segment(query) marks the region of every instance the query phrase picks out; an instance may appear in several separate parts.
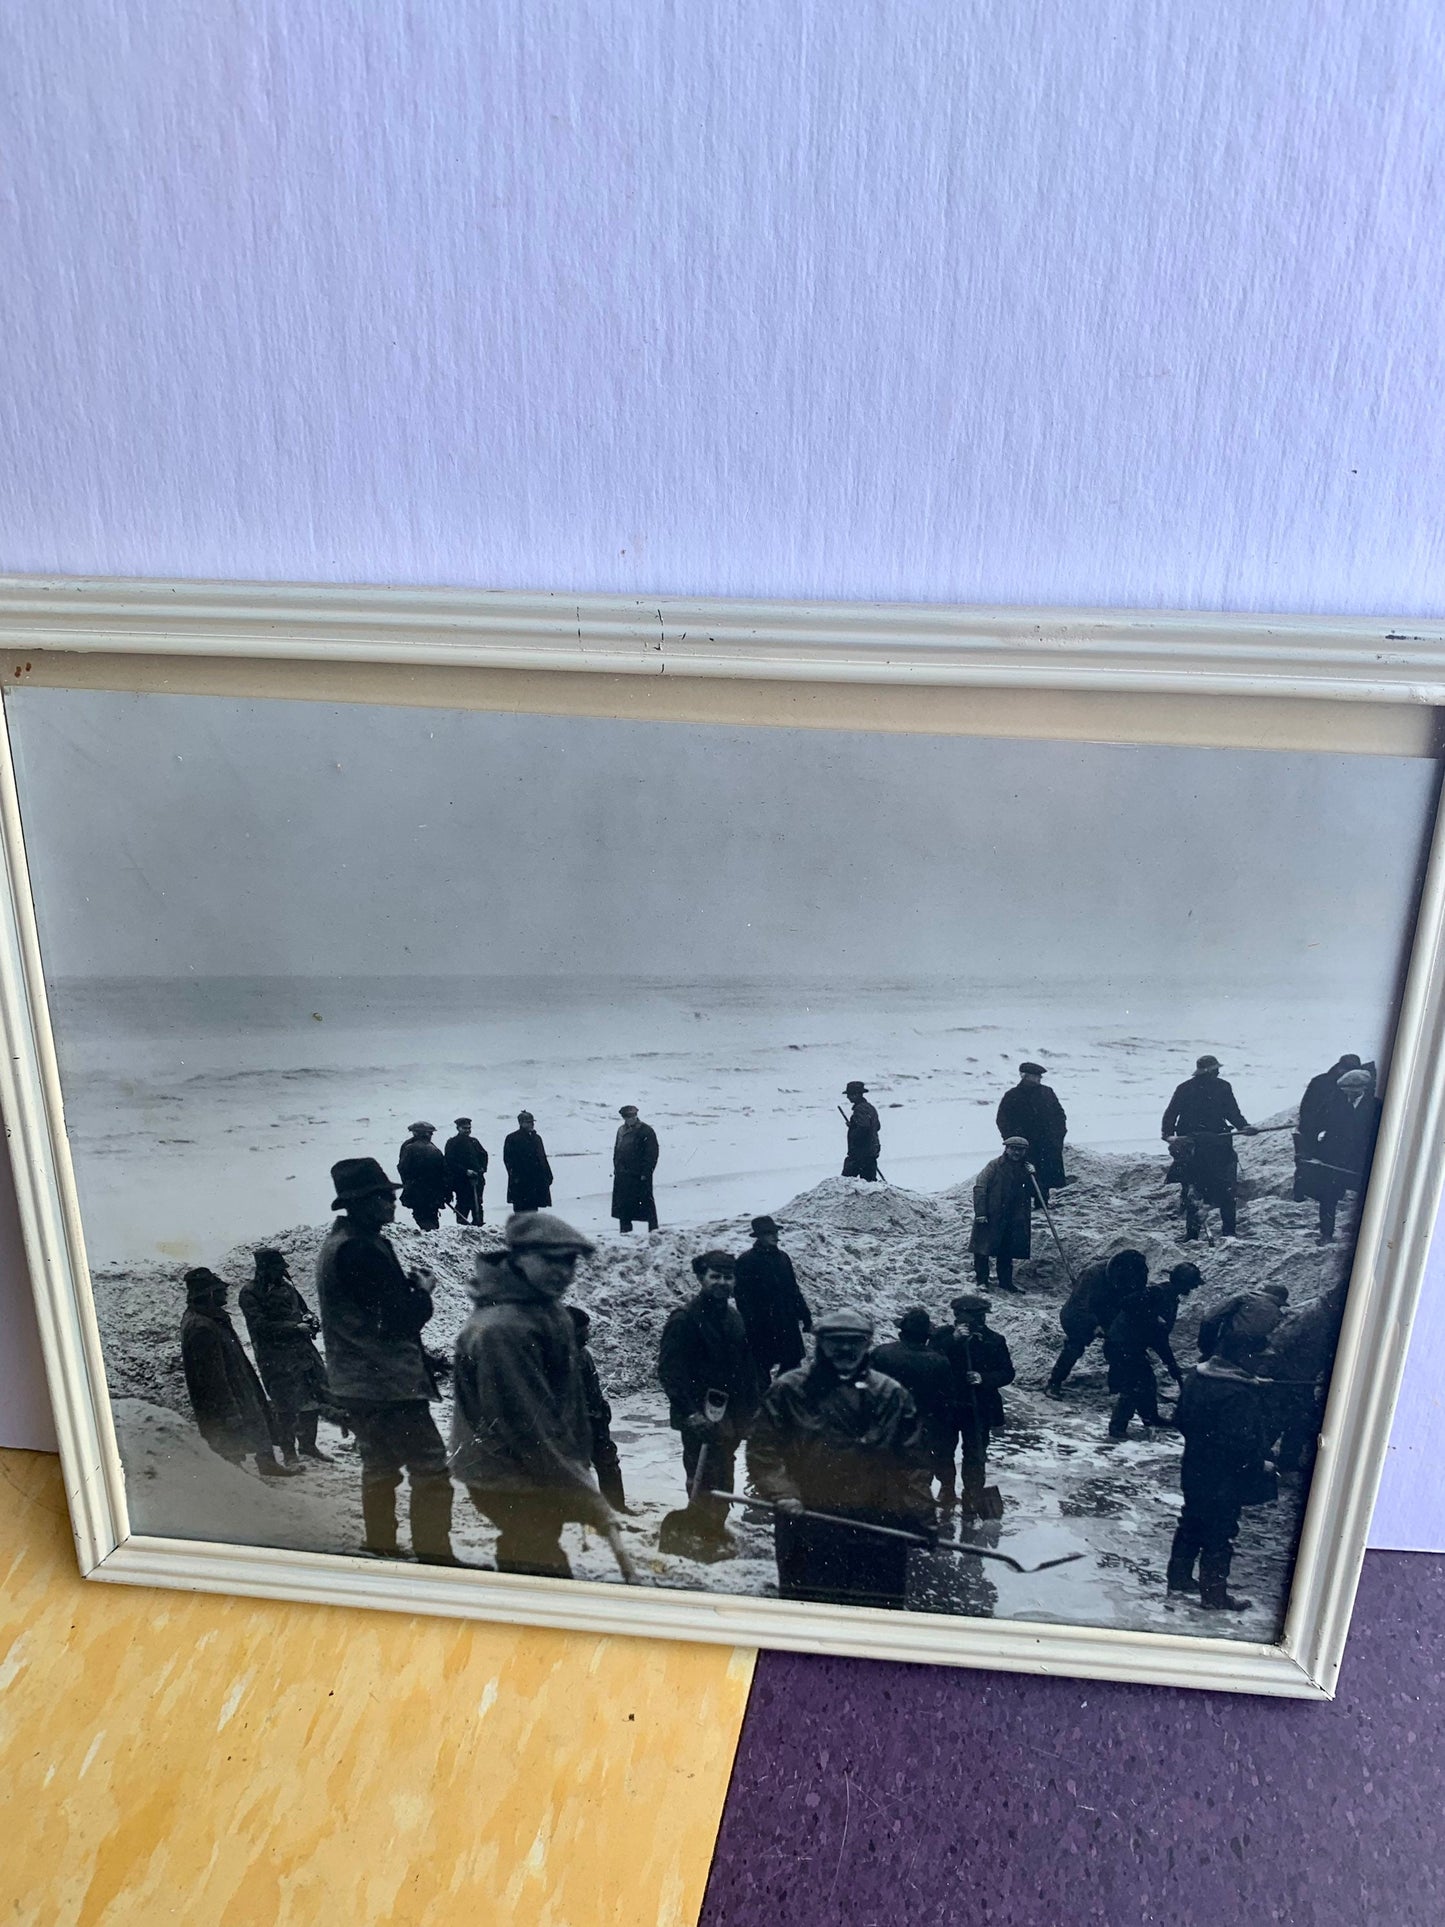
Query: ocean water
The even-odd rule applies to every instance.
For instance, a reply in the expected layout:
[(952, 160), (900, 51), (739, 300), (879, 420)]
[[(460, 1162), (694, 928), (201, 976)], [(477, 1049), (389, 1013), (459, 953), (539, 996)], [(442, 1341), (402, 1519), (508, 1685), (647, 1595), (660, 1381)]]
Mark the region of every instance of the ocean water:
[(882, 1171), (891, 1182), (931, 1191), (970, 1177), (998, 1147), (994, 1109), (1023, 1057), (1043, 1061), (1069, 1115), (1071, 1140), (1103, 1150), (1156, 1149), (1163, 1106), (1200, 1051), (1216, 1053), (1247, 1115), (1260, 1120), (1296, 1101), (1307, 1078), (1347, 1049), (1385, 1061), (1391, 1014), (1350, 991), (1302, 997), (1288, 982), (1182, 993), (1177, 985), (999, 986), (933, 979), (909, 983), (384, 977), (65, 979), (49, 987), (89, 1259), (94, 1266), (148, 1258), (211, 1262), (233, 1244), (328, 1215), (330, 1164), (343, 1156), (373, 1154), (391, 1169), (411, 1119), (430, 1118), (443, 1139), (463, 1113), (494, 1158), (487, 1194), (488, 1216), (505, 1213), (500, 1143), (522, 1106), (534, 1111), (556, 1174), (555, 1205), (584, 1229), (606, 1224), (618, 1105), (633, 1101), (660, 1134), (659, 1211), (672, 1224), (773, 1209), (842, 1165), (844, 1082), (862, 1077), (883, 1120)]

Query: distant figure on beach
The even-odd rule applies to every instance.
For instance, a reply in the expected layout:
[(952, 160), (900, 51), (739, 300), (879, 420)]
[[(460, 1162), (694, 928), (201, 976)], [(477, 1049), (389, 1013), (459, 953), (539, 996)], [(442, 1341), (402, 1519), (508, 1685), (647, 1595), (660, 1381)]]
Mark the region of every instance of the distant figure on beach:
[(317, 1443), (318, 1418), (329, 1405), (329, 1388), (324, 1364), (314, 1342), (321, 1326), (290, 1277), (284, 1252), (263, 1247), (254, 1252), (254, 1279), (239, 1293), (239, 1304), (249, 1333), (260, 1377), (272, 1406), (284, 1459), (293, 1465), (301, 1455), (322, 1462), (330, 1462)]
[(420, 1563), (455, 1565), (450, 1538), (452, 1495), (446, 1448), (429, 1409), (439, 1390), (420, 1335), (433, 1315), (434, 1275), (425, 1267), (404, 1268), (384, 1229), (394, 1220), (398, 1189), (374, 1158), (353, 1156), (331, 1166), (336, 1218), (317, 1258), (317, 1294), (331, 1395), (353, 1428), (362, 1457), (361, 1491), (365, 1549), (376, 1557), (398, 1557), (396, 1495), (404, 1473), (408, 1479), (412, 1552)]
[(763, 1215), (750, 1221), (754, 1244), (736, 1258), (735, 1299), (764, 1386), (776, 1370), (790, 1370), (802, 1363), (805, 1354), (802, 1333), (812, 1329), (812, 1314), (798, 1284), (792, 1261), (780, 1247), (779, 1226), (771, 1216)]
[(200, 1266), (185, 1273), (187, 1304), (181, 1323), (181, 1357), (188, 1394), (201, 1436), (214, 1452), (239, 1467), (247, 1456), (254, 1456), (258, 1473), (266, 1477), (290, 1476), (301, 1471), (299, 1466), (281, 1464), (276, 1457), (273, 1417), (258, 1376), (226, 1312), (228, 1284), (211, 1270)]
[[(727, 1503), (710, 1499), (709, 1492), (732, 1492), (734, 1487), (735, 1453), (757, 1410), (762, 1383), (741, 1317), (731, 1301), (735, 1272), (732, 1254), (710, 1249), (691, 1260), (697, 1288), (692, 1298), (668, 1314), (659, 1343), (657, 1376), (668, 1401), (670, 1426), (681, 1434), (683, 1469), (690, 1493), (696, 1478), (701, 1490), (695, 1507), (699, 1536), (711, 1540), (715, 1552), (727, 1549)], [(720, 1416), (708, 1411), (719, 1399), (726, 1402)]]
[(620, 1109), (621, 1122), (614, 1141), (611, 1215), (617, 1219), (621, 1233), (630, 1233), (635, 1219), (642, 1219), (650, 1231), (659, 1228), (653, 1188), (653, 1176), (659, 1160), (659, 1141), (652, 1127), (640, 1119), (637, 1105), (625, 1104)]
[(483, 1197), (489, 1161), (488, 1152), (472, 1134), (471, 1117), (459, 1117), (454, 1120), (456, 1134), (447, 1141), (443, 1153), (452, 1193), (453, 1208), (457, 1222), (480, 1224), (484, 1221)]
[[(1005, 1338), (986, 1324), (991, 1301), (977, 1293), (964, 1293), (951, 1300), (954, 1326), (934, 1333), (931, 1344), (949, 1366), (953, 1382), (954, 1435), (959, 1443), (961, 1490), (959, 1507), (963, 1517), (982, 1518), (989, 1516), (989, 1502), (986, 1492), (988, 1446), (992, 1431), (1006, 1423), (1000, 1390), (1015, 1381), (1015, 1368)], [(952, 1473), (953, 1436), (949, 1443), (949, 1469)], [(995, 1498), (993, 1516), (1002, 1516)]]
[(508, 1177), (507, 1201), (515, 1213), (551, 1208), (553, 1174), (542, 1139), (536, 1130), (533, 1114), (525, 1109), (518, 1113), (518, 1128), (505, 1137), (502, 1154)]
[(1374, 1094), (1375, 1076), (1372, 1068), (1360, 1067), (1345, 1070), (1330, 1090), (1310, 1106), (1306, 1128), (1306, 1106), (1301, 1105), (1301, 1124), (1296, 1136), (1296, 1195), (1317, 1200), (1320, 1241), (1326, 1243), (1334, 1239), (1338, 1204), (1348, 1192), (1362, 1193), (1366, 1182), (1380, 1120), (1381, 1104)]
[(591, 1470), (593, 1437), (575, 1325), (562, 1301), (573, 1283), (577, 1261), (595, 1248), (557, 1215), (538, 1209), (514, 1214), (505, 1228), (505, 1251), (477, 1256), (472, 1289), (475, 1308), (456, 1341), (451, 1463), (478, 1512), (498, 1529), (495, 1557), (498, 1572), (571, 1578), (570, 1563), (560, 1541), (564, 1524), (575, 1519), (605, 1531), (617, 1521)]
[(1185, 1241), (1195, 1241), (1201, 1234), (1203, 1206), (1216, 1206), (1220, 1212), (1222, 1234), (1227, 1237), (1236, 1235), (1236, 1190), (1238, 1171), (1233, 1135), (1255, 1135), (1255, 1128), (1245, 1119), (1229, 1083), (1221, 1077), (1219, 1060), (1210, 1054), (1198, 1057), (1194, 1074), (1176, 1088), (1162, 1118), (1161, 1135), (1169, 1145), (1173, 1160), (1165, 1181), (1180, 1183), (1185, 1219)]
[(591, 1316), (583, 1306), (572, 1304), (567, 1307), (576, 1334), (591, 1440), (591, 1462), (603, 1495), (615, 1511), (622, 1512), (626, 1508), (625, 1492), (617, 1447), (611, 1436), (612, 1409), (603, 1389), (599, 1370), (589, 1345)]
[(1221, 1309), (1214, 1353), (1187, 1374), (1175, 1415), (1185, 1440), (1180, 1472), (1183, 1505), (1169, 1555), (1166, 1582), (1170, 1596), (1197, 1595), (1206, 1611), (1248, 1611), (1252, 1601), (1231, 1595), (1228, 1586), (1235, 1540), (1243, 1507), (1271, 1502), (1278, 1492), (1274, 1476), (1266, 1470), (1267, 1432), (1262, 1403), (1265, 1391), (1254, 1366), (1280, 1319), (1277, 1305), (1263, 1294), (1240, 1294)]
[(933, 1477), (939, 1481), (939, 1504), (949, 1510), (957, 1504), (954, 1454), (958, 1433), (954, 1377), (950, 1361), (930, 1345), (934, 1330), (929, 1313), (921, 1306), (906, 1310), (899, 1321), (897, 1340), (874, 1347), (868, 1361), (873, 1370), (897, 1381), (912, 1397), (921, 1426), (923, 1448), (930, 1461)]
[(845, 1114), (846, 1132), (846, 1153), (841, 1175), (873, 1182), (879, 1181), (878, 1165), (881, 1152), (881, 1127), (878, 1112), (867, 1100), (867, 1086), (859, 1080), (849, 1080), (843, 1093), (851, 1102), (851, 1113)]
[(435, 1126), (427, 1122), (415, 1122), (408, 1127), (410, 1135), (398, 1152), (398, 1171), (401, 1181), (401, 1204), (410, 1210), (419, 1230), (439, 1229), (440, 1210), (452, 1200), (452, 1185), (444, 1153), (434, 1142)]
[(1173, 1429), (1173, 1421), (1163, 1419), (1158, 1406), (1157, 1382), (1149, 1354), (1155, 1353), (1178, 1386), (1182, 1379), (1169, 1342), (1169, 1327), (1158, 1297), (1150, 1298), (1147, 1258), (1138, 1251), (1129, 1250), (1116, 1254), (1114, 1265), (1120, 1281), (1121, 1303), (1105, 1334), (1104, 1354), (1108, 1365), (1108, 1388), (1116, 1397), (1107, 1432), (1111, 1440), (1126, 1438), (1131, 1420), (1137, 1414), (1147, 1429)]
[(1046, 1203), (1053, 1190), (1069, 1183), (1063, 1163), (1063, 1150), (1067, 1129), (1067, 1116), (1055, 1092), (1043, 1082), (1045, 1067), (1033, 1061), (1019, 1064), (1019, 1082), (1002, 1096), (995, 1118), (1001, 1139), (1017, 1135), (1027, 1140), (1041, 1200)]
[(1029, 1142), (1023, 1136), (1012, 1136), (1005, 1141), (1002, 1154), (984, 1167), (974, 1183), (974, 1217), (970, 1240), (976, 1282), (983, 1288), (990, 1283), (990, 1261), (996, 1268), (998, 1289), (1013, 1292), (1019, 1288), (1013, 1282), (1014, 1261), (1031, 1255), (1032, 1168), (1028, 1162)]
[(846, 1307), (815, 1318), (813, 1358), (806, 1366), (781, 1374), (767, 1391), (748, 1439), (747, 1467), (759, 1495), (775, 1503), (774, 1533), (780, 1597), (894, 1609), (905, 1605), (910, 1541), (871, 1532), (865, 1527), (880, 1526), (931, 1540), (937, 1528), (930, 1462), (913, 1398), (898, 1381), (868, 1366), (875, 1326), (869, 1314)]

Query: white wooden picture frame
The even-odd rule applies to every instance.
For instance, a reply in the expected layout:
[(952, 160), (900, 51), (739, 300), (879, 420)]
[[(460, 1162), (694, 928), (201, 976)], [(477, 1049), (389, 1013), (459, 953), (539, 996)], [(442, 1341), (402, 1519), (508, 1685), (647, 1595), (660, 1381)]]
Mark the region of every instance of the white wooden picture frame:
[[(545, 594), (12, 578), (0, 580), (0, 664), (5, 685), (212, 694), (936, 734), (1016, 735), (1172, 744), (1347, 750), (1435, 758), (1445, 697), (1445, 625), (1360, 619), (665, 601)], [(1437, 825), (1423, 887), (1347, 1309), (1283, 1635), (1278, 1644), (797, 1604), (747, 1597), (389, 1566), (364, 1559), (133, 1534), (92, 1302), (9, 738), (0, 738), (0, 830), (6, 878), (0, 912), (0, 1088), (81, 1570), (93, 1579), (638, 1634), (1304, 1697), (1333, 1693), (1445, 1169), (1439, 1062), (1445, 1026), (1445, 836)]]

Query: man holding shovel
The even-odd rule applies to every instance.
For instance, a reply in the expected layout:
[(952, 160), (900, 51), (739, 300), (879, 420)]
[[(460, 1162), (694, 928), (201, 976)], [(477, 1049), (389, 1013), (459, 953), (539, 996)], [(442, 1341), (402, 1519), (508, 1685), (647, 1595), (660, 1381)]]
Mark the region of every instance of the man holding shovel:
[(960, 1449), (961, 1517), (978, 1519), (1003, 1516), (996, 1488), (987, 1488), (987, 1452), (992, 1430), (1004, 1425), (1005, 1414), (999, 1391), (1015, 1379), (1015, 1370), (1006, 1339), (986, 1325), (991, 1302), (981, 1294), (967, 1293), (951, 1300), (954, 1328), (936, 1333), (931, 1344), (947, 1362), (953, 1375), (953, 1406)]
[(1029, 1141), (1018, 1135), (1005, 1138), (1002, 1154), (985, 1166), (976, 1179), (973, 1192), (974, 1218), (970, 1239), (976, 1283), (982, 1288), (989, 1284), (991, 1259), (996, 1269), (998, 1290), (1017, 1292), (1013, 1277), (1014, 1260), (1031, 1255), (1031, 1210), (1035, 1193), (1033, 1169), (1029, 1162)]
[[(914, 1402), (902, 1385), (868, 1366), (874, 1323), (864, 1312), (844, 1308), (814, 1318), (814, 1355), (809, 1364), (780, 1375), (768, 1390), (748, 1439), (748, 1468), (759, 1495), (775, 1505), (775, 1544), (781, 1598), (900, 1609), (905, 1604), (909, 1550), (937, 1538), (930, 1463)], [(911, 1536), (892, 1537), (866, 1530), (869, 1525)]]
[(694, 1258), (691, 1265), (699, 1286), (693, 1298), (669, 1314), (659, 1344), (658, 1379), (669, 1400), (669, 1424), (681, 1434), (683, 1462), (689, 1490), (690, 1538), (705, 1559), (722, 1555), (730, 1549), (726, 1531), (727, 1503), (711, 1498), (713, 1490), (727, 1492), (733, 1488), (735, 1452), (758, 1406), (761, 1383), (744, 1322), (731, 1301), (735, 1274), (732, 1254), (712, 1249)]

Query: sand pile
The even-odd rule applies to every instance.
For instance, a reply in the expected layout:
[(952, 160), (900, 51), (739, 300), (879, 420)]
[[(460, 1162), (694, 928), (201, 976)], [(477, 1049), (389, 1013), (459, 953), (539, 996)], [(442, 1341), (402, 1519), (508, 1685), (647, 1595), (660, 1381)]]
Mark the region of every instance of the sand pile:
[[(1073, 1149), (1068, 1160), (1075, 1181), (1053, 1198), (1053, 1217), (1070, 1271), (1128, 1244), (1143, 1250), (1156, 1276), (1186, 1258), (1199, 1263), (1207, 1284), (1180, 1317), (1180, 1350), (1190, 1355), (1199, 1318), (1223, 1296), (1267, 1283), (1285, 1283), (1300, 1308), (1334, 1282), (1347, 1258), (1347, 1247), (1318, 1245), (1313, 1206), (1291, 1201), (1292, 1157), (1288, 1131), (1239, 1141), (1242, 1176), (1238, 1239), (1207, 1241), (1183, 1244), (1178, 1188), (1164, 1185), (1167, 1156), (1115, 1156)], [(903, 1309), (919, 1302), (944, 1319), (949, 1298), (973, 1283), (968, 1237), (972, 1219), (972, 1179), (934, 1196), (832, 1176), (773, 1211), (806, 1296), (815, 1309), (866, 1304), (890, 1333)], [(618, 1394), (653, 1389), (657, 1341), (665, 1318), (695, 1288), (689, 1259), (712, 1245), (739, 1252), (750, 1242), (747, 1217), (652, 1233), (601, 1235), (596, 1255), (580, 1265), (575, 1297), (594, 1313), (593, 1345), (608, 1389)], [(188, 1413), (179, 1357), (183, 1267), (140, 1264), (97, 1271), (95, 1292), (112, 1392)], [(1041, 1213), (1035, 1215), (1032, 1257), (1015, 1268), (1022, 1299), (998, 1298), (995, 1319), (1013, 1344), (1021, 1377), (1042, 1377), (1060, 1340), (1055, 1313), (1068, 1288), (1067, 1270)], [(468, 1284), (477, 1253), (501, 1246), (500, 1226), (446, 1226), (431, 1234), (399, 1220), (390, 1233), (403, 1265), (428, 1264), (437, 1276), (436, 1313), (426, 1337), (436, 1350), (448, 1351), (470, 1308)], [(314, 1304), (314, 1263), (327, 1226), (305, 1225), (272, 1234), (264, 1240), (286, 1251), (294, 1279)], [(214, 1267), (237, 1288), (251, 1276), (250, 1247), (227, 1252)]]

